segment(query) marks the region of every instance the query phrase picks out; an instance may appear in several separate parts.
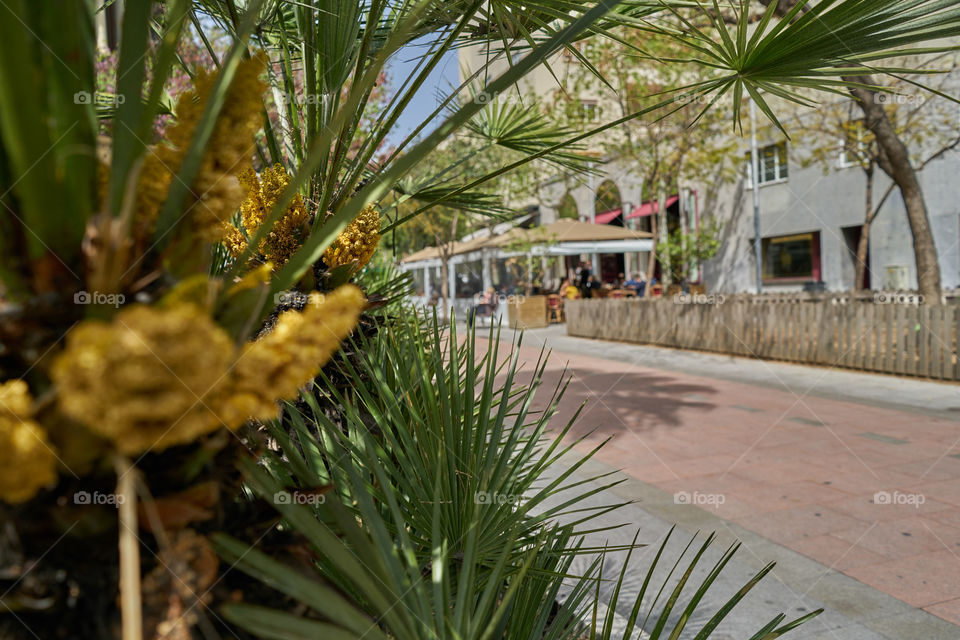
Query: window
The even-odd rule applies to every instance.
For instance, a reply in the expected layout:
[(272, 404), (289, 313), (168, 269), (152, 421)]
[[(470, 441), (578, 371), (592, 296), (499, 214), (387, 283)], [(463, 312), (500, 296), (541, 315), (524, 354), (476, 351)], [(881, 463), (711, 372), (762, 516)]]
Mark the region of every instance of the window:
[(580, 101), (580, 111), (579, 116), (583, 122), (598, 122), (600, 119), (600, 109), (598, 105), (595, 101), (585, 100)]
[[(786, 141), (759, 148), (758, 154), (760, 185), (775, 182), (788, 180), (788, 171), (787, 148)], [(753, 185), (752, 172), (752, 160), (751, 153), (745, 154), (746, 162), (747, 187), (751, 189)]]
[(820, 281), (820, 236), (818, 232), (762, 238), (763, 270), (763, 280), (810, 281)]
[(862, 120), (857, 120), (844, 125), (844, 138), (841, 143), (841, 147), (838, 162), (838, 167), (845, 168), (865, 164), (864, 159), (868, 151), (868, 141), (867, 132)]

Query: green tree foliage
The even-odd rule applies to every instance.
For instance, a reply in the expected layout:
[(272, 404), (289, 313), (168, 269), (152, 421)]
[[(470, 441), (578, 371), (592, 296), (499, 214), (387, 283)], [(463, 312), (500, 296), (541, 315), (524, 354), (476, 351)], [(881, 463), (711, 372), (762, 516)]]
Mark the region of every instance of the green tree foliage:
[(670, 266), (672, 270), (671, 279), (678, 282), (688, 282), (694, 270), (703, 262), (715, 256), (720, 246), (720, 238), (721, 228), (719, 222), (711, 218), (705, 225), (698, 229), (685, 232), (681, 227), (668, 234), (665, 241), (658, 241), (656, 251)]

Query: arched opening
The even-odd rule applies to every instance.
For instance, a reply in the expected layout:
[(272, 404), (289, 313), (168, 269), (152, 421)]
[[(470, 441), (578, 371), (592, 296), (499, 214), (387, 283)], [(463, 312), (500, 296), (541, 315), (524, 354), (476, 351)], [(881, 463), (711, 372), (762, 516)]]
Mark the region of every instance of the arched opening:
[[(595, 212), (598, 217), (602, 217), (603, 215), (621, 209), (622, 203), (619, 190), (615, 184), (609, 180), (604, 180), (597, 188), (595, 194)], [(611, 223), (623, 227), (622, 216), (614, 216), (614, 219), (608, 220), (604, 220), (604, 223)]]
[[(624, 227), (624, 220), (620, 191), (612, 180), (604, 180), (595, 190), (595, 223)], [(623, 274), (625, 265), (624, 254), (598, 254), (599, 264), (595, 265), (596, 273), (600, 278), (600, 282), (618, 282), (624, 278)]]
[(579, 212), (575, 201), (570, 193), (566, 193), (561, 200), (557, 210), (557, 215), (558, 219), (571, 219), (575, 220), (579, 219)]

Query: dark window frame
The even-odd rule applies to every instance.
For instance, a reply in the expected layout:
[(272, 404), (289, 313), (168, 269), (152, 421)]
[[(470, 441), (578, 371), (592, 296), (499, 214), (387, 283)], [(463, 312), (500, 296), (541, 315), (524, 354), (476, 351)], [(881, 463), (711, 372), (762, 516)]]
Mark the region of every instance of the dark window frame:
[[(821, 245), (821, 239), (820, 230), (815, 231), (766, 237), (762, 238), (763, 278), (764, 283), (776, 284), (822, 282)], [(791, 244), (795, 245), (804, 241), (809, 242), (809, 257), (810, 267), (808, 272), (791, 274), (779, 274), (771, 269), (771, 261), (770, 252), (772, 247)]]

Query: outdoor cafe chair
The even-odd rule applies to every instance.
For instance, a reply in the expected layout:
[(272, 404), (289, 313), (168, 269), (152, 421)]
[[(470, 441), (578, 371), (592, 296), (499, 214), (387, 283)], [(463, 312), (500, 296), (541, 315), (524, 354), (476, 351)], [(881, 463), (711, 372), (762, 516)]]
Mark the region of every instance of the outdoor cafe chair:
[(556, 294), (551, 294), (547, 296), (548, 314), (547, 323), (563, 323), (563, 309), (561, 297)]

